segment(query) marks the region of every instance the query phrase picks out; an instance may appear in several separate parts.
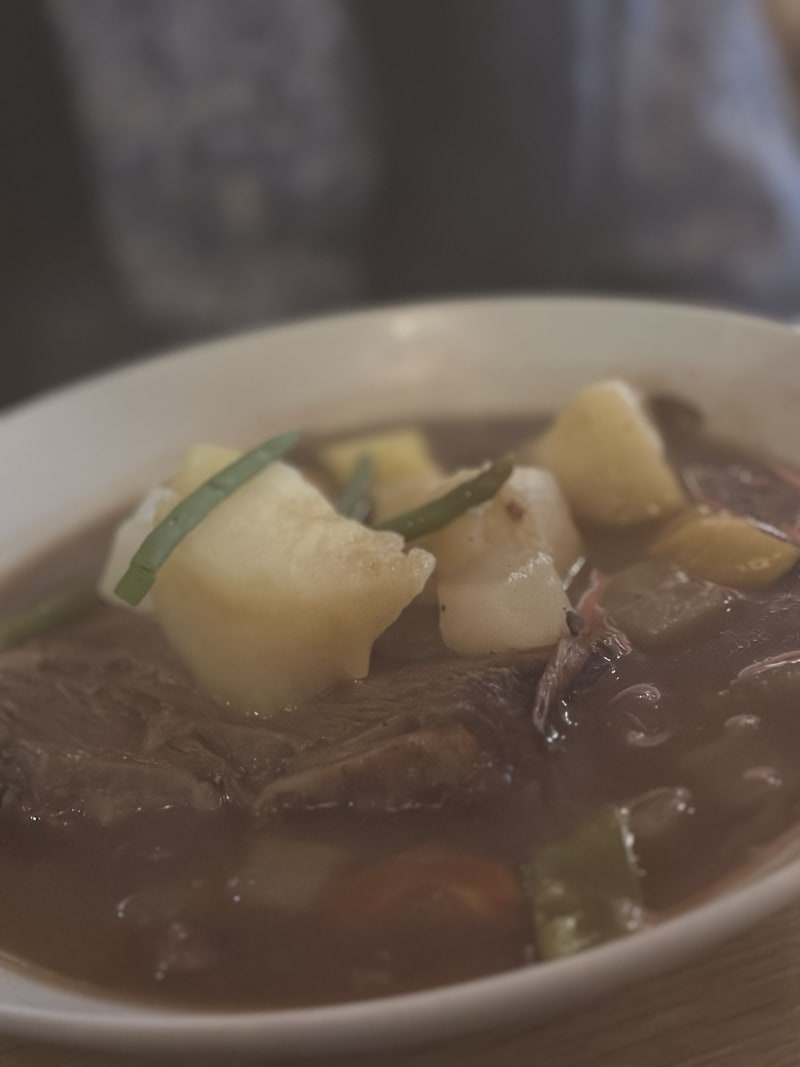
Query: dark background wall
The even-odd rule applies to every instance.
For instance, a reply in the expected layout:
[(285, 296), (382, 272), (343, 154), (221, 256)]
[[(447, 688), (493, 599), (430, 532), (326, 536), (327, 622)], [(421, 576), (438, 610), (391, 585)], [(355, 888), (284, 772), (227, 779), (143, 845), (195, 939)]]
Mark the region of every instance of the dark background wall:
[(8, 0), (0, 14), (0, 144), (2, 148), (0, 174), (0, 405), (55, 382), (89, 372), (104, 363), (110, 351), (124, 358), (158, 340), (147, 336), (128, 310), (106, 256), (93, 212), (90, 189), (60, 54), (47, 18), (38, 0)]
[[(347, 6), (368, 61), (366, 93), (373, 108), (375, 152), (380, 155), (379, 192), (370, 202), (368, 224), (352, 238), (364, 274), (359, 287), (343, 302), (359, 304), (454, 292), (547, 289), (639, 289), (638, 276), (583, 272), (565, 207), (566, 170), (558, 136), (572, 105), (553, 62), (565, 49), (564, 5), (550, 4), (546, 35), (538, 31), (532, 12), (542, 10), (521, 0), (502, 0), (514, 19), (494, 18), (498, 5), (479, 0), (405, 0), (404, 4), (354, 0)], [(0, 407), (54, 384), (194, 336), (192, 328), (143, 314), (135, 307), (101, 228), (79, 117), (62, 47), (44, 0), (4, 0), (0, 20)], [(794, 0), (767, 0), (781, 39), (800, 53), (799, 7)], [(483, 90), (488, 78), (494, 82), (495, 98), (489, 103)], [(521, 190), (528, 193), (526, 213), (518, 211)], [(554, 147), (545, 155), (530, 148), (545, 143)], [(316, 310), (312, 300), (292, 313)], [(214, 331), (198, 325), (194, 337)]]

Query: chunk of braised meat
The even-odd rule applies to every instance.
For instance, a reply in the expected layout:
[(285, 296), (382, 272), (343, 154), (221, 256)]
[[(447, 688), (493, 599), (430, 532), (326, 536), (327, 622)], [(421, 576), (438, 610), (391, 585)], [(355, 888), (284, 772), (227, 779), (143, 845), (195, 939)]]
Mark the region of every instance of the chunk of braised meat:
[[(308, 722), (324, 725), (320, 735), (287, 763), (281, 776), (269, 782), (255, 801), (258, 810), (329, 806), (344, 803), (366, 809), (392, 810), (451, 802), (472, 803), (477, 796), (507, 790), (519, 772), (529, 772), (540, 758), (526, 713), (543, 665), (538, 655), (514, 654), (473, 660), (451, 658), (440, 662), (413, 665), (373, 676), (361, 682), (339, 686), (299, 710)], [(350, 718), (354, 728), (332, 741), (325, 724), (338, 724)], [(293, 712), (272, 721), (279, 728)]]
[(639, 562), (614, 574), (601, 594), (600, 603), (633, 644), (648, 648), (657, 648), (688, 641), (718, 626), (729, 606), (737, 596), (735, 592), (713, 583), (693, 578), (667, 561), (653, 560)]
[(589, 588), (582, 598), (579, 612), (571, 612), (568, 617), (569, 634), (559, 640), (550, 654), (537, 687), (531, 713), (532, 721), (538, 736), (549, 742), (556, 742), (562, 734), (563, 714), (571, 697), (578, 691), (588, 688), (620, 658), (630, 652), (631, 646), (625, 634), (609, 620), (607, 612), (599, 605), (599, 597), (607, 582), (605, 577), (596, 573), (591, 578)]
[(800, 650), (793, 650), (762, 659), (745, 666), (731, 682), (730, 690), (734, 699), (748, 703), (775, 705), (790, 703), (796, 707), (800, 699)]
[(792, 765), (792, 761), (774, 742), (760, 717), (750, 714), (733, 716), (727, 721), (719, 735), (708, 743), (682, 754), (677, 765), (697, 799), (706, 800), (717, 809), (744, 815), (766, 803), (788, 804), (788, 792), (784, 787), (788, 781), (796, 781), (798, 776)]
[(481, 751), (476, 737), (457, 722), (429, 729), (414, 729), (383, 741), (370, 738), (346, 744), (344, 751), (337, 747), (330, 755), (317, 753), (298, 761), (288, 773), (267, 784), (254, 801), (254, 810), (258, 812), (290, 808), (326, 808), (345, 802), (357, 810), (374, 809), (390, 811), (445, 801), (454, 791), (476, 785), (482, 762)]
[(509, 789), (517, 770), (537, 759), (526, 713), (542, 665), (535, 655), (518, 655), (473, 661), (452, 658), (386, 669), (365, 680), (342, 685), (299, 708), (289, 708), (269, 720), (237, 716), (196, 689), (148, 620), (108, 609), (62, 633), (4, 654), (0, 660), (0, 782), (5, 810), (52, 820), (77, 815), (107, 825), (139, 812), (174, 807), (208, 811), (227, 804), (254, 813), (341, 806), (395, 810), (433, 805), (474, 803), (476, 796)]

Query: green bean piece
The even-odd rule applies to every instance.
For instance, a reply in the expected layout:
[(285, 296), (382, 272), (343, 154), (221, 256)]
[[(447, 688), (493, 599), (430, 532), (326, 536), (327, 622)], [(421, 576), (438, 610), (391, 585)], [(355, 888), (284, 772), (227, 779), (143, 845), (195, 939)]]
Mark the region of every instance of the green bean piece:
[(544, 959), (559, 958), (628, 934), (640, 928), (644, 921), (640, 876), (633, 851), (633, 840), (625, 812), (612, 804), (601, 808), (566, 835), (546, 845), (521, 871), (532, 911), (534, 931), (539, 956)]
[(435, 500), (376, 524), (375, 529), (400, 533), (407, 540), (413, 540), (430, 534), (457, 519), (471, 508), (491, 499), (508, 479), (513, 471), (514, 462), (511, 457), (505, 456), (496, 460), (472, 478), (462, 483)]
[(93, 585), (81, 585), (60, 590), (45, 597), (17, 613), (0, 620), (0, 650), (9, 649), (29, 639), (40, 635), (61, 624), (78, 619), (98, 603), (98, 598)]
[(361, 521), (367, 517), (370, 507), (367, 492), (371, 481), (374, 468), (374, 458), (367, 453), (359, 457), (349, 480), (334, 500), (334, 506), (336, 511), (343, 516)]
[(159, 568), (186, 535), (199, 525), (210, 511), (267, 466), (290, 450), (302, 435), (302, 431), (292, 431), (269, 439), (245, 454), (217, 473), (178, 503), (145, 539), (133, 557), (129, 566), (115, 588), (115, 595), (132, 605), (138, 604), (150, 590)]

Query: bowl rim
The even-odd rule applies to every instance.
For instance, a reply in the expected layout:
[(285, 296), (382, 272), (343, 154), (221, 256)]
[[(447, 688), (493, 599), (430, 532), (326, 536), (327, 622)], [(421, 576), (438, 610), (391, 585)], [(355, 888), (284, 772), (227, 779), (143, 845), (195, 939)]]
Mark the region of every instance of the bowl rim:
[(586, 295), (556, 292), (541, 295), (520, 293), (483, 294), (389, 302), (370, 307), (337, 309), (318, 315), (292, 317), (272, 323), (220, 334), (203, 340), (159, 348), (39, 391), (0, 409), (0, 424), (29, 416), (30, 412), (52, 403), (61, 404), (73, 395), (83, 393), (87, 388), (102, 387), (105, 382), (152, 372), (154, 365), (188, 363), (199, 354), (242, 344), (261, 338), (279, 340), (317, 329), (347, 329), (360, 324), (379, 324), (398, 314), (458, 313), (469, 309), (490, 310), (560, 307), (568, 306), (580, 313), (599, 311), (666, 316), (685, 320), (693, 318), (707, 322), (716, 320), (722, 325), (740, 324), (772, 335), (785, 337), (800, 329), (800, 323), (794, 324), (759, 314), (719, 305), (707, 305), (668, 298), (659, 299), (643, 296)]
[[(800, 890), (800, 859), (628, 938), (593, 948), (576, 956), (433, 989), (382, 998), (317, 1007), (248, 1011), (207, 1011), (145, 1006), (100, 994), (92, 999), (103, 1004), (102, 1014), (78, 1008), (19, 1007), (0, 1002), (0, 1027), (5, 1032), (108, 1048), (182, 1051), (279, 1053), (288, 1057), (398, 1048), (526, 1024), (529, 1019), (557, 1013), (560, 1004), (572, 1008), (643, 973), (655, 955), (659, 971), (675, 965), (707, 946), (725, 939), (797, 898)], [(784, 339), (794, 335), (790, 325), (735, 311), (662, 301), (595, 297), (509, 295), (434, 300), (344, 312), (252, 330), (127, 363), (30, 398), (0, 412), (0, 427), (38, 416), (52, 405), (63, 405), (113, 379), (152, 374), (161, 364), (189, 362), (200, 352), (210, 352), (259, 337), (268, 342), (322, 328), (346, 330), (359, 323), (380, 324), (396, 313), (437, 312), (456, 314), (475, 305), (489, 311), (513, 307), (567, 306), (576, 311), (604, 308), (615, 314), (674, 316), (675, 320), (718, 320), (721, 325), (745, 324)], [(72, 989), (72, 984), (57, 978), (56, 987)]]
[[(705, 947), (718, 944), (798, 898), (800, 891), (800, 859), (780, 870), (629, 937), (602, 945), (569, 957), (446, 986), (394, 996), (324, 1006), (236, 1012), (143, 1007), (119, 1000), (119, 1013), (105, 1012), (101, 1017), (89, 1011), (39, 1008), (19, 1009), (0, 1004), (0, 1027), (4, 1032), (98, 1048), (173, 1052), (280, 1054), (289, 1058), (398, 1049), (523, 1028), (529, 1023), (555, 1015), (562, 1000), (573, 1010), (626, 984), (640, 973), (652, 974), (651, 958), (658, 956), (658, 974), (691, 958)], [(102, 994), (92, 998), (108, 1007), (118, 1002)], [(536, 997), (536, 1015), (530, 1018), (531, 1002)], [(613, 984), (606, 976), (613, 966)], [(55, 979), (61, 989), (68, 983)]]

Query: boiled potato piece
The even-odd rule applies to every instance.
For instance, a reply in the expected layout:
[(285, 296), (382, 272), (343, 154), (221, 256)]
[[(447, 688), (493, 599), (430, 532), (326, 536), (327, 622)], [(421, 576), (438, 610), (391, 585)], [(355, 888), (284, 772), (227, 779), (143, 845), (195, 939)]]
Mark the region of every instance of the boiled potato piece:
[(566, 633), (566, 613), (571, 608), (550, 556), (540, 553), (527, 558), (500, 560), (491, 558), (479, 560), (453, 577), (440, 582), (438, 589), (441, 635), (448, 647), (462, 655), (478, 655), (550, 646)]
[[(550, 472), (530, 467), (515, 467), (509, 479), (492, 499), (470, 510), (443, 528), (417, 542), (437, 557), (437, 579), (443, 580), (484, 557), (496, 555), (526, 559), (540, 550), (551, 557), (559, 574), (565, 575), (582, 552), (581, 541), (558, 483)], [(420, 505), (444, 494), (475, 475), (477, 470), (463, 470), (447, 478), (375, 490), (374, 499), (377, 522)]]
[(667, 559), (690, 574), (719, 584), (741, 588), (758, 588), (770, 584), (788, 572), (800, 558), (800, 549), (764, 531), (741, 517), (728, 512), (710, 512), (697, 507), (688, 511), (672, 521), (650, 546), (649, 553), (653, 557)]
[[(490, 543), (503, 538), (517, 544), (535, 543), (536, 547), (551, 557), (556, 570), (561, 576), (565, 576), (582, 552), (582, 541), (573, 521), (567, 502), (557, 480), (549, 471), (532, 467), (516, 466), (505, 486), (499, 491), (492, 507), (487, 508), (488, 538)], [(513, 529), (509, 535), (508, 529), (509, 523)]]
[[(337, 680), (361, 677), (367, 673), (372, 643), (423, 587), (436, 561), (420, 548), (406, 553), (400, 535), (373, 531), (338, 515), (321, 493), (292, 467), (276, 461), (214, 508), (177, 546), (156, 575), (153, 592), (157, 616), (168, 638), (204, 687), (239, 710), (267, 714), (315, 694)], [(227, 451), (205, 447), (191, 451), (174, 484), (187, 493), (231, 460)]]
[(678, 510), (684, 502), (684, 496), (677, 478), (665, 458), (662, 438), (647, 414), (639, 394), (625, 382), (613, 380), (592, 385), (580, 392), (558, 417), (551, 428), (523, 453), (523, 457), (554, 472), (576, 517), (599, 524), (625, 526), (664, 517)]
[(431, 455), (427, 439), (423, 433), (414, 429), (401, 429), (356, 437), (322, 447), (319, 454), (320, 461), (341, 484), (346, 483), (351, 477), (360, 458), (365, 455), (371, 456), (373, 462), (372, 481), (391, 485), (407, 481), (437, 477), (441, 475), (441, 469)]

